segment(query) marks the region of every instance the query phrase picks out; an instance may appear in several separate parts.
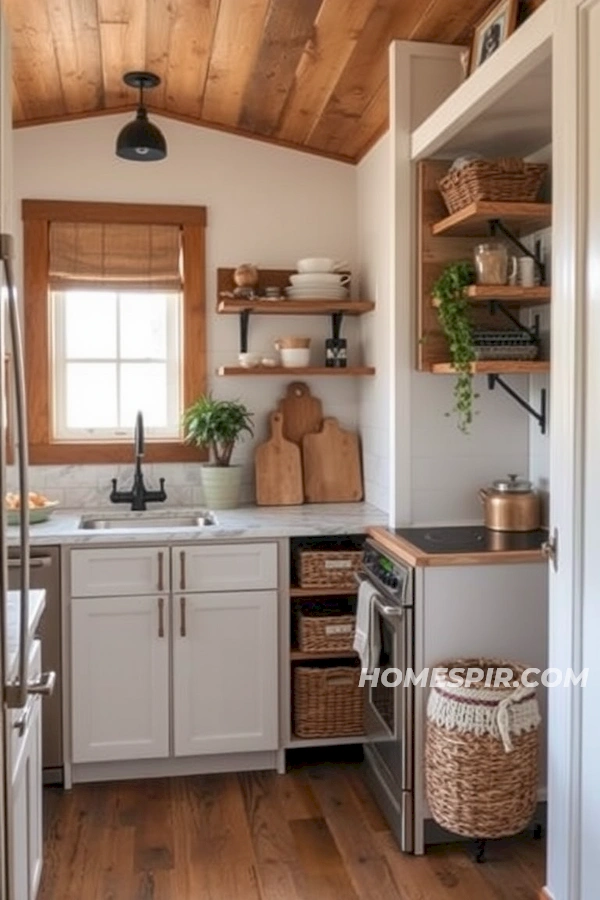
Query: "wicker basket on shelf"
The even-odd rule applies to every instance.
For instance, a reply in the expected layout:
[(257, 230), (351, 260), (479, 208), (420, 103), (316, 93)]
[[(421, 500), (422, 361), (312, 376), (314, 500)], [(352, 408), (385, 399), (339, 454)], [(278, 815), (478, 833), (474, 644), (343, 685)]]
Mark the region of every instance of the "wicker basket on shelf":
[(346, 614), (330, 604), (324, 604), (314, 603), (309, 606), (301, 608), (298, 613), (298, 641), (299, 649), (304, 652), (343, 652), (352, 650), (356, 620), (356, 616), (352, 614)]
[(478, 201), (505, 202), (536, 202), (548, 167), (544, 164), (528, 163), (518, 158), (500, 158), (495, 160), (476, 159), (465, 163), (462, 167), (450, 170), (445, 176), (438, 181), (438, 186), (449, 212), (455, 213), (472, 203)]
[(298, 575), (300, 586), (304, 588), (336, 588), (353, 590), (356, 586), (354, 575), (360, 568), (363, 557), (363, 551), (351, 551), (329, 550), (322, 551), (308, 550), (300, 550), (299, 555)]
[[(512, 662), (484, 659), (472, 659), (442, 663), (447, 669), (476, 667), (493, 673), (489, 679), (491, 686), (457, 684), (447, 676), (441, 677), (430, 692), (427, 713), (425, 776), (427, 800), (434, 819), (446, 829), (462, 836), (480, 839), (497, 838), (518, 833), (531, 821), (537, 802), (539, 734), (540, 715), (535, 690), (520, 683), (525, 666)], [(493, 686), (498, 666), (512, 671), (510, 685)]]
[(347, 666), (321, 667), (297, 666), (294, 672), (294, 734), (302, 738), (323, 738), (346, 737), (364, 734), (363, 713), (363, 691), (359, 686), (360, 668)]

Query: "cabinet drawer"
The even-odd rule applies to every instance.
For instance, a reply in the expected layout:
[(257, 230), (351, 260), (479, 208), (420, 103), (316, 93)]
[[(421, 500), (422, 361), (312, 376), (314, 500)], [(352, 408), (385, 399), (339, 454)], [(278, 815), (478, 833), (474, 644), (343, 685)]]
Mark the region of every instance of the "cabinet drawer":
[[(11, 709), (8, 715), (10, 728), (10, 768), (14, 777), (19, 766), (23, 749), (27, 743), (30, 727), (34, 712), (41, 701), (40, 695), (29, 695), (24, 709)], [(41, 673), (41, 643), (38, 639), (31, 643), (29, 662), (28, 680), (31, 681), (39, 677)]]
[(276, 589), (278, 580), (277, 563), (277, 543), (208, 544), (200, 546), (181, 545), (172, 547), (173, 590), (175, 594), (181, 591), (192, 592), (246, 591)]
[(132, 548), (113, 548), (72, 550), (71, 555), (71, 594), (75, 597), (99, 597), (145, 595), (168, 592), (170, 579), (169, 566), (169, 553), (167, 547), (134, 547)]

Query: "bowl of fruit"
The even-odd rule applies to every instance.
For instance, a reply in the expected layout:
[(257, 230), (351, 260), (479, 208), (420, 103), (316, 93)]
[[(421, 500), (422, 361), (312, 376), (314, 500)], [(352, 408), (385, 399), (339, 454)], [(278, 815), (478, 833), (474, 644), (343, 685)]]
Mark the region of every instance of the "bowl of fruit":
[[(30, 524), (36, 524), (46, 521), (50, 516), (55, 508), (59, 505), (58, 501), (51, 501), (42, 494), (35, 492), (29, 492), (28, 497), (28, 512)], [(20, 520), (21, 510), (21, 496), (17, 493), (7, 493), (5, 500), (5, 505), (7, 512), (7, 520), (9, 525), (18, 525)]]

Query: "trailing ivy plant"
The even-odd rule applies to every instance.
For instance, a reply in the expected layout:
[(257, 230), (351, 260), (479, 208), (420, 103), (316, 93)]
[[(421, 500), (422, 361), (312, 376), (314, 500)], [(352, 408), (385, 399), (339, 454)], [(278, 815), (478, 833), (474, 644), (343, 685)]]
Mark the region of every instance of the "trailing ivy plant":
[(467, 435), (473, 420), (473, 402), (478, 397), (473, 388), (472, 364), (476, 358), (472, 327), (469, 317), (469, 304), (466, 295), (466, 288), (475, 281), (474, 267), (469, 261), (453, 263), (446, 267), (433, 286), (432, 295), (437, 304), (437, 314), (443, 331), (447, 339), (452, 363), (457, 374), (454, 390), (454, 406), (453, 411), (456, 415), (458, 428)]

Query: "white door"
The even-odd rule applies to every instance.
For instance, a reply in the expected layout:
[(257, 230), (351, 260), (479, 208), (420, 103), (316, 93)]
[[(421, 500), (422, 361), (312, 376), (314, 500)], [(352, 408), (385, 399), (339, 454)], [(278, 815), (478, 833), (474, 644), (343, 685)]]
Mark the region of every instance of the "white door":
[(175, 756), (277, 749), (278, 743), (277, 593), (273, 591), (174, 595), (174, 716)]
[(276, 589), (278, 577), (277, 564), (277, 546), (276, 542), (264, 543), (251, 543), (238, 542), (230, 544), (213, 544), (181, 545), (172, 547), (173, 591), (187, 592), (252, 591)]
[(597, 765), (599, 689), (594, 670), (600, 636), (598, 612), (600, 508), (598, 501), (600, 486), (598, 463), (600, 448), (598, 392), (600, 340), (599, 293), (600, 236), (599, 232), (600, 174), (599, 90), (600, 0), (556, 0), (553, 46), (553, 234), (551, 353), (551, 527), (558, 529), (557, 570), (551, 570), (549, 620), (549, 666), (565, 670), (570, 667), (578, 672), (592, 661), (589, 683), (585, 690), (557, 688), (549, 691), (549, 797), (547, 889), (556, 900), (596, 900), (600, 878), (599, 834), (600, 788)]
[(74, 763), (166, 757), (169, 753), (169, 602), (167, 597), (147, 597), (78, 598), (71, 601), (72, 617), (72, 749)]
[(28, 863), (31, 900), (36, 897), (40, 881), (43, 862), (43, 840), (42, 785), (43, 770), (42, 765), (42, 711), (42, 698), (36, 697), (34, 701), (33, 710), (30, 725), (28, 756), (29, 773), (28, 778)]
[(38, 889), (42, 868), (42, 772), (41, 749), (41, 700), (30, 698), (24, 717), (27, 723), (20, 745), (17, 765), (12, 774), (10, 831), (9, 844), (10, 900), (34, 900)]

